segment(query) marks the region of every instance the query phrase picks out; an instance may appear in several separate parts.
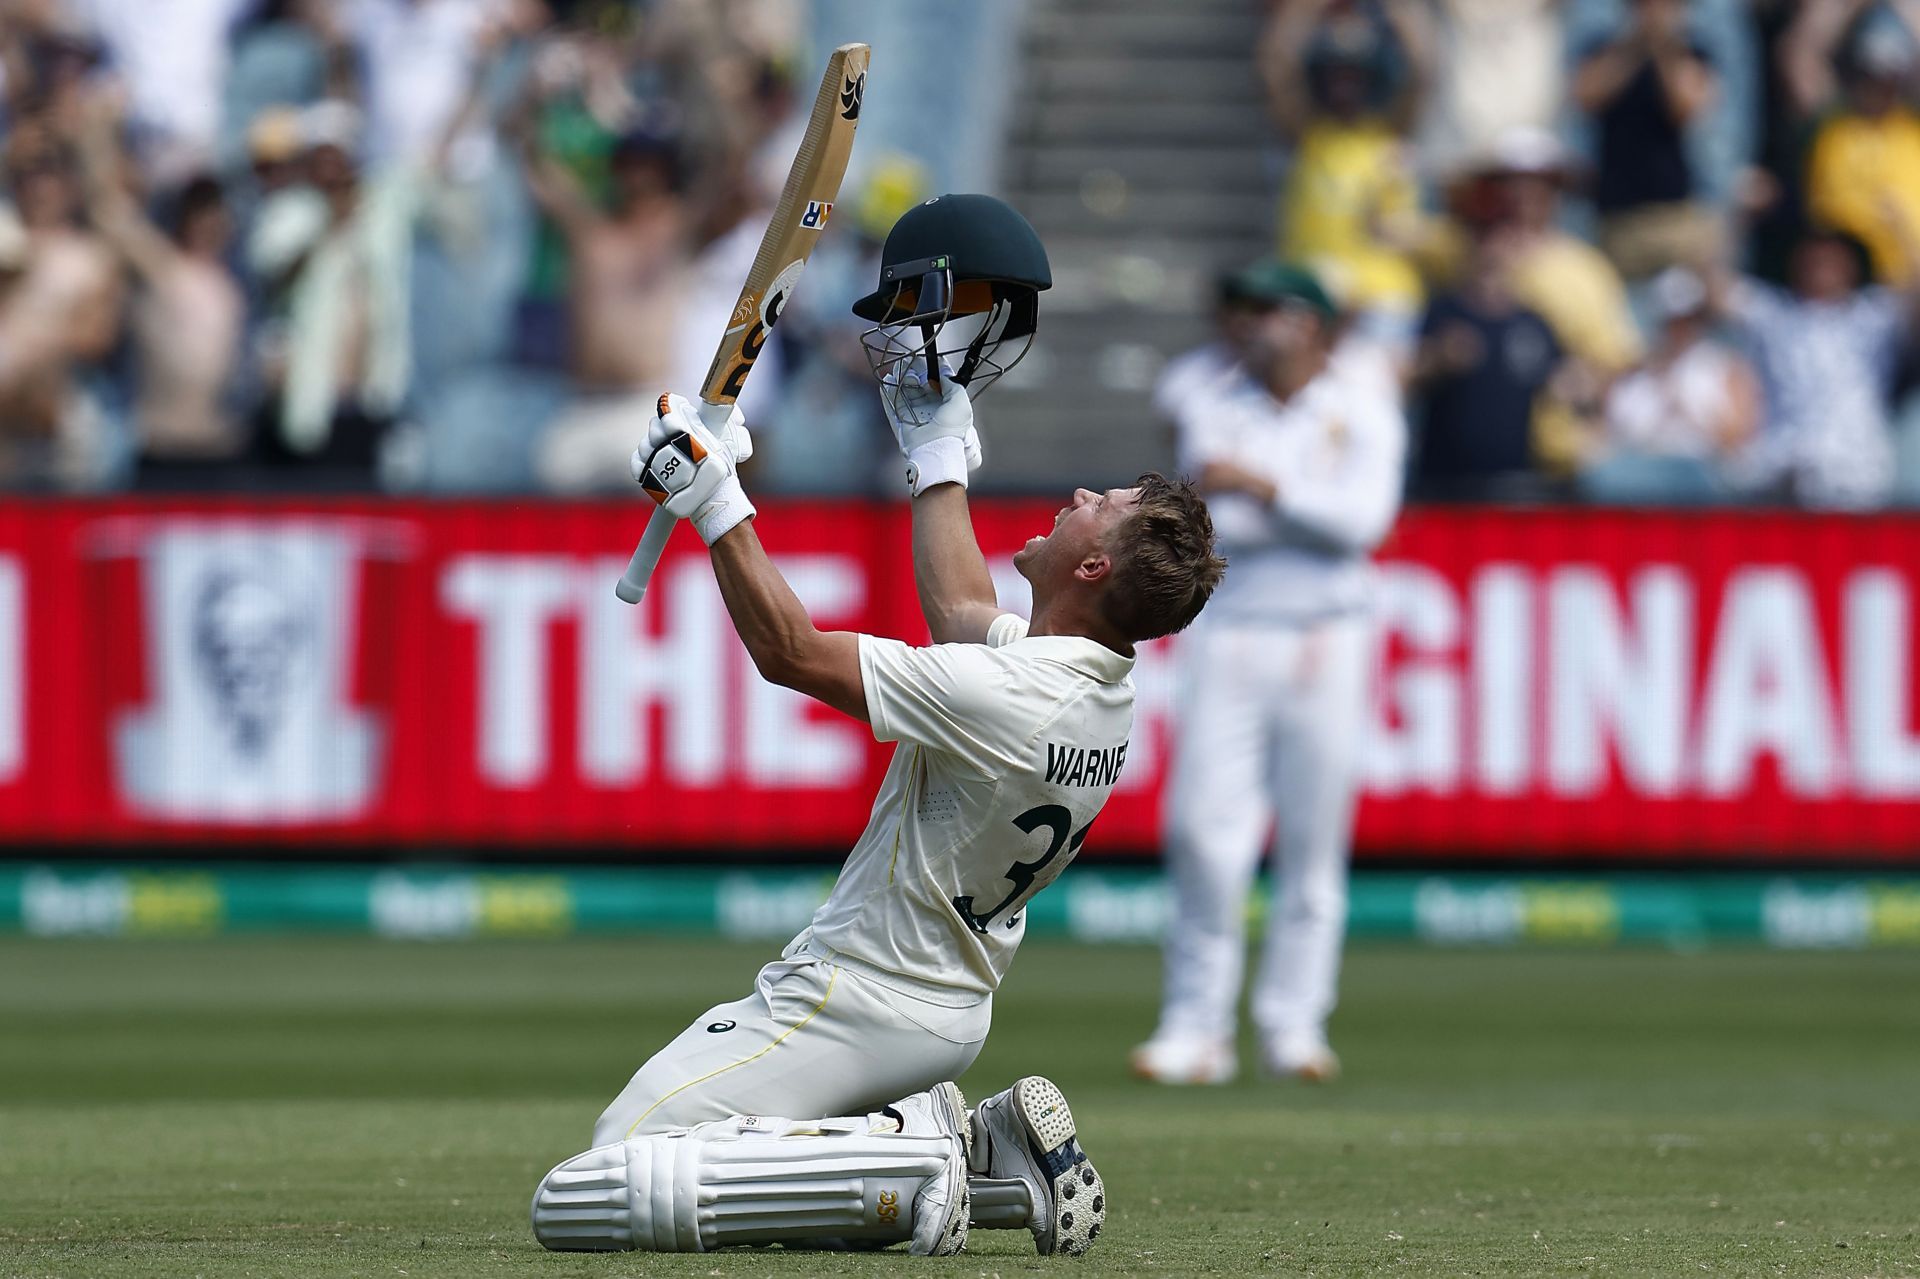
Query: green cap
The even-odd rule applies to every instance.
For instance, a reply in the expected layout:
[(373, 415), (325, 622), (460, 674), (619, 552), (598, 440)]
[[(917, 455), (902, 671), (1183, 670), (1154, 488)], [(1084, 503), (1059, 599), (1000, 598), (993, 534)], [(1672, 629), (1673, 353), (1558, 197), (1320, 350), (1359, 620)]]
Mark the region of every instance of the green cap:
[(1308, 305), (1324, 319), (1332, 319), (1338, 311), (1330, 296), (1312, 271), (1304, 267), (1266, 257), (1247, 266), (1231, 276), (1222, 295), (1235, 299), (1276, 305), (1291, 301)]

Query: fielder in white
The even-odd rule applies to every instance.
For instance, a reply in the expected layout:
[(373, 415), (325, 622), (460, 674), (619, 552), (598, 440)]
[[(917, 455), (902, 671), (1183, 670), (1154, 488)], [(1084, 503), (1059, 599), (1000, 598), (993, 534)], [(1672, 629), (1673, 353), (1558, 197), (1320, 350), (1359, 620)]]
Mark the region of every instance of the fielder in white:
[(1180, 707), (1164, 813), (1176, 912), (1166, 935), (1164, 1003), (1157, 1030), (1131, 1057), (1136, 1074), (1164, 1083), (1220, 1083), (1234, 1076), (1236, 1009), (1243, 977), (1247, 894), (1271, 835), (1276, 854), (1272, 909), (1251, 1006), (1265, 1066), (1272, 1073), (1323, 1081), (1339, 1071), (1324, 1028), (1333, 1007), (1346, 918), (1347, 876), (1358, 742), (1365, 709), (1372, 645), (1368, 621), (1369, 553), (1388, 533), (1398, 510), (1406, 445), (1396, 386), (1385, 364), (1333, 346), (1333, 306), (1306, 271), (1268, 262), (1244, 273), (1240, 288), (1267, 308), (1243, 345), (1243, 365), (1197, 384), (1186, 369), (1165, 399), (1178, 429), (1181, 467), (1201, 479), (1232, 571), (1180, 652)]
[(1199, 611), (1222, 574), (1205, 505), (1194, 490), (1149, 474), (1132, 488), (1077, 492), (1045, 535), (1032, 538), (1014, 560), (1034, 589), (1031, 623), (1001, 610), (971, 527), (964, 486), (979, 455), (968, 394), (947, 370), (935, 386), (896, 367), (883, 395), (909, 467), (916, 581), (934, 646), (817, 629), (762, 548), (733, 466), (750, 449), (739, 416), (720, 438), (708, 433), (687, 401), (664, 396), (633, 467), (706, 542), (728, 613), (762, 676), (870, 724), (878, 741), (899, 743), (866, 826), (827, 901), (745, 998), (710, 1009), (646, 1063), (597, 1121), (589, 1150), (556, 1166), (540, 1184), (531, 1207), (535, 1234), (548, 1248), (702, 1251), (739, 1243), (908, 1242), (919, 1255), (958, 1252), (970, 1226), (1030, 1229), (1041, 1253), (1085, 1251), (1105, 1219), (1104, 1186), (1078, 1146), (1072, 1116), (1057, 1086), (1030, 1076), (969, 1112), (952, 1081), (975, 1059), (988, 1032), (992, 997), (1024, 935), (1026, 905), (1078, 852), (1120, 772), (1132, 723), (1134, 644), (1184, 627)]

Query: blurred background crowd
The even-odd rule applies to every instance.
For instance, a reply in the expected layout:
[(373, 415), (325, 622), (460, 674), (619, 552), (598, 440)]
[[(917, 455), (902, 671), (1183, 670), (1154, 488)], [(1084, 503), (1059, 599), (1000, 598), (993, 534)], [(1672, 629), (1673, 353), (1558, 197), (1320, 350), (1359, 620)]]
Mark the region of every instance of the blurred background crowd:
[[(870, 287), (879, 240), (898, 213), (935, 190), (990, 185), (1032, 3), (928, 4), (924, 16), (803, 0), (0, 0), (0, 485), (16, 490), (628, 491), (624, 459), (654, 394), (697, 387), (790, 161), (826, 47), (877, 26), (904, 33), (892, 49), (875, 39), (875, 88), (891, 75), (897, 107), (870, 105), (836, 217), (745, 401), (766, 445), (756, 485), (779, 492), (888, 493), (885, 438), (847, 302)], [(1920, 0), (1235, 0), (1260, 23), (1249, 61), (1266, 109), (1262, 255), (1310, 267), (1341, 307), (1346, 342), (1375, 348), (1413, 427), (1411, 490), (1419, 498), (1626, 503), (1785, 502), (1845, 510), (1920, 503), (1920, 361), (1910, 321), (1920, 294)], [(1231, 358), (1241, 318), (1271, 305), (1260, 263), (1212, 261), (1174, 305), (1215, 316), (1217, 348)], [(1098, 363), (1129, 395), (1101, 426), (1148, 460), (1172, 454), (1138, 358)], [(1095, 155), (1066, 222), (1035, 216), (1051, 247), (1115, 203)], [(984, 483), (1027, 489), (1055, 487), (1042, 457)], [(1069, 245), (1062, 314), (1042, 321), (1041, 346), (1077, 324)], [(1026, 377), (1066, 376), (1042, 356)]]
[[(801, 68), (800, 7), (778, 0), (633, 4), (591, 0), (7, 0), (0, 4), (5, 205), (0, 205), (0, 474), (14, 488), (144, 488), (623, 489), (635, 418), (662, 387), (697, 388), (793, 155), (817, 72)], [(820, 379), (813, 353), (847, 359), (837, 320), (794, 315), (750, 391), (750, 407), (778, 402), (783, 387)], [(842, 209), (844, 252), (890, 222), (925, 185), (909, 160), (869, 165), (863, 191)]]
[(1847, 510), (1920, 500), (1920, 405), (1910, 328), (1920, 274), (1920, 119), (1913, 112), (1920, 5), (1908, 0), (1759, 0), (1743, 5), (1634, 0), (1613, 7), (1534, 0), (1295, 0), (1276, 6), (1257, 54), (1273, 120), (1291, 146), (1278, 234), (1281, 253), (1313, 264), (1348, 307), (1355, 332), (1386, 344), (1402, 363), (1417, 442), (1413, 492), (1430, 497), (1577, 494), (1602, 503), (1792, 502)]

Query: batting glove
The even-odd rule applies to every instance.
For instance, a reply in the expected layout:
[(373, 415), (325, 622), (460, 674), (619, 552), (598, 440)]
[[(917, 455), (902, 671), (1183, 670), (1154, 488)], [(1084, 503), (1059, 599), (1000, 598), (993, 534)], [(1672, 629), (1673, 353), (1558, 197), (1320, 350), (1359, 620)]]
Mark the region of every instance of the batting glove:
[(954, 380), (944, 361), (938, 386), (930, 386), (920, 368), (897, 369), (884, 378), (881, 399), (888, 421), (907, 463), (907, 479), (911, 494), (916, 497), (934, 485), (951, 482), (966, 486), (970, 472), (981, 466), (982, 452), (970, 400), (964, 387)]
[(661, 395), (644, 442), (630, 458), (630, 471), (646, 492), (671, 515), (689, 521), (708, 546), (756, 512), (737, 479), (736, 464), (752, 455), (751, 439), (739, 410), (734, 408), (727, 425), (718, 435), (704, 426), (697, 407), (679, 395)]

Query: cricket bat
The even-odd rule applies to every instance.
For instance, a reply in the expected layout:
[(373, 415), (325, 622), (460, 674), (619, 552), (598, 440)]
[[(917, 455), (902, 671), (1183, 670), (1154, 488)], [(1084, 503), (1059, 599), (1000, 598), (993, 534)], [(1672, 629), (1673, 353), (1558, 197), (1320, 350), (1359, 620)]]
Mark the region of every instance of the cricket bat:
[[(803, 138), (752, 266), (700, 390), (700, 416), (715, 433), (723, 429), (769, 334), (787, 303), (829, 217), (846, 168), (864, 96), (870, 48), (856, 43), (840, 46), (830, 56)], [(676, 520), (664, 511), (656, 508), (615, 592), (622, 601), (636, 605), (642, 598)]]

